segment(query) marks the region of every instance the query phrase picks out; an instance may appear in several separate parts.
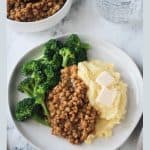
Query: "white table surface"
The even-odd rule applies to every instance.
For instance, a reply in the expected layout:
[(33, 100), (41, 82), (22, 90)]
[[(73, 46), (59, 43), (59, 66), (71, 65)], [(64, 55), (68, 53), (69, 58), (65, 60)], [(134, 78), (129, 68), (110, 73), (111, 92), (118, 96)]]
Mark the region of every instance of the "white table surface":
[[(82, 33), (91, 34), (107, 41), (114, 44), (119, 47), (123, 50), (130, 56), (131, 56), (136, 63), (142, 71), (142, 50), (143, 38), (142, 23), (126, 24), (127, 25), (114, 24), (102, 18), (98, 12), (94, 4), (94, 0), (93, 1), (89, 0), (77, 0), (73, 5), (69, 13), (59, 24), (52, 28), (46, 31), (38, 33), (17, 33), (12, 30), (8, 25), (7, 30), (7, 62), (8, 78), (15, 64), (16, 64), (20, 57), (24, 55), (27, 51), (43, 42), (47, 41), (49, 39), (54, 36), (67, 33), (81, 32)], [(8, 148), (10, 150), (34, 150), (27, 142), (18, 132), (15, 128), (8, 113), (8, 126), (7, 124)], [(136, 150), (137, 141), (142, 125), (142, 120), (140, 123), (127, 141), (121, 146), (120, 150)]]

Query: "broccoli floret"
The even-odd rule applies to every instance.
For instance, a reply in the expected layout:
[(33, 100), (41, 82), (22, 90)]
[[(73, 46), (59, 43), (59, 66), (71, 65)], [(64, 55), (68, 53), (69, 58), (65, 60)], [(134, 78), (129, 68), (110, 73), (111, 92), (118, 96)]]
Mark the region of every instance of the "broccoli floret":
[(25, 80), (21, 81), (18, 87), (18, 90), (29, 95), (30, 96), (35, 99), (35, 104), (37, 104), (41, 105), (42, 109), (43, 107), (44, 114), (47, 118), (49, 115), (49, 113), (46, 106), (45, 101), (45, 95), (49, 88), (49, 84), (43, 83), (42, 85), (35, 83), (34, 79), (32, 78), (26, 78)]
[(62, 58), (59, 54), (55, 54), (53, 57), (53, 60), (49, 61), (48, 61), (44, 59), (42, 61), (42, 73), (43, 73), (45, 78), (44, 82), (42, 82), (43, 85), (47, 85), (48, 89), (47, 87), (47, 90), (53, 88), (59, 81), (60, 72), (61, 64)]
[(46, 90), (47, 90), (45, 86), (41, 85), (40, 85), (36, 87), (35, 94), (36, 95), (35, 99), (35, 103), (41, 105), (42, 109), (43, 107), (44, 115), (48, 117), (49, 116), (49, 112), (46, 106), (45, 101)]
[(41, 69), (37, 70), (34, 71), (31, 77), (35, 80), (36, 83), (34, 84), (40, 84), (45, 82), (46, 80), (46, 76), (43, 71), (44, 68), (42, 67)]
[(77, 63), (82, 61), (87, 60), (87, 51), (90, 47), (90, 45), (86, 43), (82, 43), (79, 37), (77, 36), (79, 35), (73, 34), (69, 36), (66, 40), (64, 44), (64, 45), (70, 49), (70, 50), (74, 52), (72, 53), (75, 53), (76, 61)]
[(76, 64), (76, 60), (75, 55), (69, 48), (62, 48), (59, 53), (63, 58), (62, 67), (70, 66), (71, 65)]
[(61, 55), (58, 53), (56, 53), (53, 57), (53, 58), (50, 62), (50, 63), (55, 71), (59, 71), (61, 68), (62, 64), (62, 60), (63, 60)]
[(23, 99), (23, 100), (18, 102), (16, 106), (15, 115), (17, 120), (19, 121), (23, 121), (28, 119), (31, 118), (32, 114), (32, 111), (34, 107), (35, 103), (34, 99), (32, 98), (27, 98)]
[(35, 99), (31, 98), (26, 98), (21, 101), (17, 103), (15, 112), (15, 116), (18, 121), (24, 121), (31, 118), (40, 123), (45, 125), (49, 125), (48, 122), (47, 116), (44, 115), (43, 109), (41, 105), (35, 103)]
[(87, 60), (87, 49), (76, 48), (75, 50), (75, 54), (77, 62), (79, 62)]
[[(31, 66), (30, 64), (32, 64), (32, 71), (30, 71), (30, 77), (34, 79), (36, 82), (37, 83), (41, 83), (45, 81), (46, 79), (46, 78), (43, 73), (43, 66), (42, 62), (46, 60), (43, 59), (39, 59), (31, 61), (30, 62), (25, 64), (28, 64)], [(29, 65), (25, 65), (27, 66)]]
[(41, 59), (37, 59), (39, 60), (34, 60), (30, 61), (23, 65), (22, 69), (22, 73), (27, 76), (30, 76), (35, 79), (35, 81), (39, 83), (44, 82), (45, 78), (44, 74), (42, 72), (43, 67), (41, 61)]
[(49, 88), (48, 89), (50, 90), (55, 86), (57, 85), (60, 79), (59, 75), (60, 76), (58, 73), (55, 73), (53, 78), (48, 78), (47, 83), (46, 81), (45, 85), (48, 85)]
[(41, 105), (36, 104), (33, 109), (32, 119), (44, 125), (48, 125), (47, 126), (49, 125), (47, 117), (43, 114), (43, 110), (41, 106)]
[(79, 48), (83, 50), (88, 50), (90, 47), (91, 46), (87, 43), (82, 43), (84, 42), (80, 43), (80, 47)]
[(25, 93), (30, 96), (33, 97), (34, 97), (34, 94), (35, 82), (33, 78), (27, 77), (29, 78), (26, 78), (22, 81), (20, 82), (18, 86), (18, 90), (23, 93)]
[(62, 49), (62, 45), (63, 46), (61, 42), (54, 39), (49, 40), (45, 45), (44, 43), (43, 49), (44, 53), (44, 57), (48, 59), (49, 60), (51, 60), (56, 52), (60, 50), (61, 47)]
[(75, 50), (76, 48), (85, 49), (85, 50), (89, 49), (89, 44), (81, 42), (81, 40), (78, 36), (77, 34), (72, 34), (65, 40), (64, 45), (64, 46), (70, 48), (71, 50)]
[(31, 75), (34, 71), (35, 69), (38, 65), (36, 60), (32, 60), (28, 62), (23, 65), (22, 68), (21, 72), (26, 76), (27, 76)]
[(59, 71), (61, 67), (62, 61), (62, 56), (58, 53), (60, 52), (56, 52), (53, 56), (51, 60), (47, 60), (46, 58), (41, 58), (40, 61), (41, 63), (44, 67), (48, 65), (51, 65), (52, 67), (55, 71)]
[(79, 37), (77, 36), (79, 35), (73, 34), (72, 34), (65, 40), (64, 45), (64, 46), (70, 48), (72, 50), (74, 50), (74, 48), (78, 47), (78, 45), (79, 47), (81, 42)]
[(46, 65), (48, 66), (45, 66), (44, 72), (46, 76), (47, 80), (46, 78), (46, 81), (54, 80), (52, 79), (55, 77), (55, 73), (51, 65)]
[(47, 78), (46, 82), (49, 84), (49, 88), (52, 88), (58, 83), (59, 79), (59, 72), (57, 72), (52, 64), (47, 64), (45, 67), (44, 72)]

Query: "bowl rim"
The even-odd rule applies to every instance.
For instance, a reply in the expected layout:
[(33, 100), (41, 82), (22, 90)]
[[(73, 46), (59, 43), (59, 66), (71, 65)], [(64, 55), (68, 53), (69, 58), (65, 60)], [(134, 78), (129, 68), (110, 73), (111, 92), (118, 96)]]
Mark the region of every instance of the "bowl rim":
[(137, 143), (137, 150), (143, 150), (143, 128), (142, 128), (139, 135)]
[(10, 19), (6, 17), (7, 21), (12, 23), (21, 24), (28, 24), (32, 25), (30, 24), (40, 23), (47, 22), (45, 21), (51, 20), (58, 16), (62, 13), (63, 13), (63, 12), (69, 4), (72, 4), (72, 0), (66, 0), (66, 1), (63, 6), (64, 7), (60, 7), (62, 8), (60, 9), (55, 13), (51, 16), (49, 16), (45, 18), (39, 20), (26, 22), (25, 21), (23, 22)]
[[(8, 96), (8, 106), (10, 118), (11, 119), (14, 126), (22, 137), (34, 148), (40, 150), (40, 148), (38, 147), (31, 141), (25, 136), (23, 134), (20, 130), (16, 124), (16, 119), (15, 121), (12, 112), (11, 114), (10, 101), (10, 93), (9, 95), (10, 91), (10, 87), (13, 75), (14, 75), (15, 70), (20, 62), (22, 61), (22, 59), (32, 51), (37, 48), (41, 47), (42, 45), (48, 41), (49, 40), (46, 40), (34, 47), (33, 47), (23, 55), (20, 58), (14, 65), (8, 78), (7, 88)], [(143, 85), (143, 81), (142, 74), (139, 69), (137, 65), (131, 57), (125, 52), (121, 50), (122, 49), (118, 47), (114, 44), (108, 41), (106, 41), (100, 38), (99, 40), (107, 44), (112, 47), (115, 47), (117, 51), (121, 52), (124, 56), (125, 55), (130, 62), (131, 63), (132, 63), (139, 73), (140, 80), (142, 81), (142, 87)], [(138, 114), (138, 120), (137, 118), (136, 122), (131, 129), (131, 130), (127, 136), (126, 139), (121, 142), (120, 145), (116, 146), (115, 148), (117, 149), (123, 145), (133, 132), (135, 128), (139, 122), (140, 119), (143, 113), (143, 109), (141, 107), (141, 111)], [(61, 35), (51, 37), (52, 40), (52, 38), (56, 39), (60, 39), (65, 38), (71, 34), (77, 34), (81, 36), (88, 36), (88, 34), (75, 32), (73, 33), (59, 34)], [(92, 36), (94, 36), (93, 34)], [(143, 94), (143, 91), (142, 92)], [(141, 100), (142, 102), (142, 99)]]

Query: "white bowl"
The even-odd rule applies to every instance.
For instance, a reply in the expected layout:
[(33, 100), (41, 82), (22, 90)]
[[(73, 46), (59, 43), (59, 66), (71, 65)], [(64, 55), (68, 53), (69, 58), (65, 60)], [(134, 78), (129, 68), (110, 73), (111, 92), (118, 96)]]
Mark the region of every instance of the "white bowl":
[(143, 150), (143, 129), (142, 129), (139, 136), (137, 146), (137, 150)]
[(58, 23), (66, 16), (70, 9), (72, 4), (72, 0), (66, 0), (66, 1), (63, 7), (57, 12), (51, 16), (48, 17), (44, 19), (38, 20), (40, 21), (26, 22), (21, 22), (9, 19), (7, 19), (7, 22), (10, 27), (14, 30), (18, 32), (37, 32), (45, 30), (52, 27)]
[[(127, 109), (127, 113), (123, 121), (113, 129), (113, 133), (112, 137), (105, 139), (100, 138), (95, 140), (92, 144), (88, 145), (84, 144), (80, 145), (72, 145), (66, 140), (62, 138), (55, 136), (51, 134), (51, 129), (39, 124), (32, 120), (27, 121), (22, 123), (15, 120), (14, 116), (15, 106), (17, 102), (25, 97), (25, 95), (17, 91), (17, 87), (18, 83), (22, 80), (22, 76), (20, 73), (21, 65), (30, 59), (37, 58), (42, 55), (41, 45), (36, 47), (32, 49), (26, 54), (20, 60), (16, 65), (13, 71), (9, 81), (8, 98), (9, 107), (11, 116), (16, 127), (20, 132), (35, 148), (43, 150), (63, 150), (61, 149), (68, 150), (112, 150), (116, 149), (122, 145), (128, 138), (134, 129), (138, 122), (141, 116), (142, 112), (142, 93), (143, 83), (141, 75), (137, 67), (130, 57), (126, 55), (123, 51), (116, 47), (93, 36), (88, 35), (83, 35), (79, 34), (79, 37), (84, 41), (90, 43), (91, 48), (88, 52), (89, 59), (99, 59), (104, 61), (109, 62), (114, 64), (117, 71), (121, 72), (121, 77), (128, 85), (128, 90), (127, 94), (128, 98)], [(68, 36), (64, 36), (56, 37), (56, 39), (63, 40)]]

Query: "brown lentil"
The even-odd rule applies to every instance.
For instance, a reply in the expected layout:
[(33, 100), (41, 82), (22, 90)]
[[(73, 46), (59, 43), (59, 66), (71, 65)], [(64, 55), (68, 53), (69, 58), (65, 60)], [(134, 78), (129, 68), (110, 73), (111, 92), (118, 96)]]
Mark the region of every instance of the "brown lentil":
[(8, 19), (24, 22), (30, 22), (43, 19), (53, 15), (54, 14), (63, 7), (63, 6), (66, 1), (67, 0), (7, 0), (7, 18), (10, 18)]
[(94, 132), (95, 128), (96, 120), (98, 115), (97, 112), (90, 104), (86, 94), (87, 92), (87, 87), (84, 83), (77, 75), (77, 67), (78, 66), (74, 65), (73, 66), (67, 67), (61, 70), (61, 80), (57, 86), (51, 91), (49, 93), (47, 105), (48, 105), (48, 108), (51, 113), (49, 120), (51, 124), (52, 130), (52, 134), (64, 137), (74, 144), (78, 144), (84, 142), (88, 135)]

